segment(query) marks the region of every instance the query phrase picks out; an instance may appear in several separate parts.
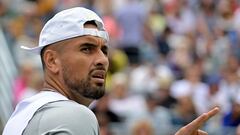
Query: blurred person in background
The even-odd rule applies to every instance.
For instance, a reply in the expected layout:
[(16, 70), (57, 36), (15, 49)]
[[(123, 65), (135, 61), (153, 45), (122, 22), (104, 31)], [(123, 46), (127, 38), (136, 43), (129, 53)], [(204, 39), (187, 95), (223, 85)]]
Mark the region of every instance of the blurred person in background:
[[(103, 135), (111, 135), (109, 134), (114, 133), (118, 131), (111, 131), (114, 129), (110, 128), (113, 126), (111, 125), (117, 125), (117, 126), (121, 125), (123, 120), (122, 118), (112, 111), (109, 107), (109, 95), (108, 93), (104, 96), (93, 105), (93, 107), (91, 107), (92, 112), (93, 111), (97, 118), (99, 123), (100, 129), (100, 134)], [(118, 129), (115, 130), (119, 130), (119, 128), (117, 127)]]
[(165, 76), (166, 77), (161, 77), (159, 81), (160, 85), (158, 89), (155, 93), (158, 97), (157, 101), (159, 106), (161, 106), (165, 107), (169, 109), (171, 109), (175, 106), (177, 102), (176, 98), (175, 98), (171, 95), (170, 88), (173, 82), (173, 79), (170, 78)]
[(107, 75), (106, 87), (108, 91), (111, 91), (111, 88), (113, 84), (112, 83), (113, 80), (112, 79), (113, 75), (118, 73), (119, 72), (123, 72), (127, 69), (128, 65), (128, 58), (127, 56), (122, 50), (118, 49), (111, 49), (109, 53), (109, 65), (110, 63), (109, 69)]
[[(225, 104), (231, 104), (232, 102), (232, 101), (236, 100), (240, 92), (240, 81), (238, 73), (239, 68), (239, 66), (240, 68), (238, 59), (234, 56), (229, 56), (226, 64), (222, 69), (221, 73), (223, 77), (221, 83), (220, 81), (219, 87), (220, 91), (224, 93), (224, 94), (227, 98), (227, 103)], [(231, 107), (229, 106), (225, 113), (230, 111), (231, 109)]]
[(168, 58), (167, 60), (170, 51), (171, 51), (170, 45), (169, 44), (168, 39), (172, 32), (170, 28), (168, 27), (167, 27), (163, 30), (162, 34), (157, 37), (156, 42), (158, 47), (158, 51), (160, 55), (159, 63), (165, 63), (163, 62), (167, 63), (168, 62)]
[[(7, 10), (5, 5), (2, 0), (1, 2), (0, 0), (0, 17), (3, 18), (6, 14)], [(3, 22), (2, 23), (3, 20), (1, 20), (0, 23), (1, 26)]]
[(233, 18), (234, 14), (233, 14), (236, 9), (237, 8), (233, 8), (232, 5), (233, 4), (231, 0), (227, 1), (223, 0), (219, 0), (217, 4), (216, 10), (218, 11), (217, 14), (218, 12), (217, 18), (218, 16), (217, 21), (217, 25), (222, 27), (226, 32), (232, 30), (234, 25), (233, 24)]
[(163, 6), (164, 4), (163, 10), (164, 8), (164, 14), (166, 18), (167, 23), (170, 28), (174, 33), (184, 35), (193, 35), (195, 31), (196, 26), (195, 25), (195, 17), (193, 13), (189, 7), (186, 0), (170, 0), (166, 1), (163, 1)]
[(157, 101), (158, 101), (159, 96), (154, 93), (148, 93), (144, 95), (146, 96), (145, 97), (147, 108), (147, 109), (145, 113), (142, 117), (144, 117), (140, 119), (148, 119), (151, 123), (153, 127), (153, 130), (156, 135), (167, 135), (172, 133), (174, 132), (170, 129), (174, 128), (172, 127), (170, 111), (169, 109), (162, 106), (159, 106)]
[(134, 124), (133, 124), (131, 132), (131, 135), (155, 135), (153, 127), (151, 123), (152, 122), (150, 122), (147, 120), (140, 120), (138, 121)]
[(14, 106), (17, 105), (18, 102), (22, 100), (25, 94), (24, 94), (29, 86), (30, 83), (32, 79), (32, 77), (35, 71), (36, 72), (37, 72), (36, 68), (35, 70), (32, 64), (28, 62), (24, 63), (20, 68), (20, 72), (18, 77), (16, 77), (16, 79), (14, 83), (13, 84), (13, 92), (14, 96), (13, 101)]
[(163, 15), (162, 6), (163, 6), (161, 1), (154, 1), (151, 6), (148, 12), (149, 12), (148, 14), (148, 18), (147, 25), (148, 25), (150, 29), (156, 37), (156, 38), (163, 33), (164, 29), (167, 27), (165, 16)]
[(201, 66), (198, 64), (192, 64), (192, 65), (185, 69), (184, 76), (185, 77), (181, 80), (176, 80), (172, 85), (170, 89), (171, 89), (171, 94), (174, 98), (178, 99), (178, 97), (186, 96), (190, 96), (191, 97), (197, 113), (199, 115), (209, 110), (206, 105), (208, 105), (208, 100), (205, 100), (207, 94), (209, 90), (207, 84), (201, 81), (201, 77), (202, 73)]
[(100, 135), (113, 135), (115, 134), (110, 127), (111, 126), (110, 123), (109, 116), (107, 114), (101, 113), (95, 113), (97, 119), (99, 124), (99, 131)]
[(140, 95), (134, 94), (130, 94), (130, 90), (128, 88), (128, 83), (129, 83), (127, 74), (123, 72), (118, 72), (120, 73), (117, 73), (112, 76), (112, 86), (110, 92), (109, 106), (112, 111), (119, 115), (119, 116), (124, 118), (124, 121), (127, 121), (131, 119), (142, 115), (146, 108), (146, 106), (144, 98)]
[(150, 92), (151, 93), (156, 91), (160, 84), (159, 83), (159, 77), (160, 79), (161, 75), (167, 77), (169, 72), (167, 71), (170, 71), (166, 69), (165, 71), (164, 66), (160, 67), (157, 69), (154, 64), (150, 63), (145, 63), (147, 64), (142, 64), (139, 66), (131, 70), (128, 75), (129, 75), (129, 79), (128, 83), (129, 93), (131, 94), (138, 95), (144, 97), (145, 94)]
[(228, 100), (228, 98), (225, 92), (220, 89), (220, 84), (222, 80), (222, 77), (220, 75), (212, 74), (207, 77), (207, 83), (209, 87), (209, 90), (205, 98), (205, 100), (208, 100), (208, 104), (206, 104), (207, 108), (210, 109), (214, 107), (215, 106), (219, 106), (221, 109), (221, 113), (225, 113), (225, 112), (229, 111), (229, 107), (231, 106)]
[(207, 64), (212, 64), (211, 71), (212, 73), (217, 72), (219, 72), (223, 66), (227, 63), (228, 55), (229, 57), (231, 53), (230, 49), (231, 45), (231, 43), (228, 37), (226, 30), (223, 29), (221, 25), (216, 25), (214, 31), (214, 41), (210, 46), (210, 62), (212, 62)]
[(191, 49), (191, 44), (190, 37), (182, 35), (177, 34), (175, 33), (171, 33), (168, 38), (168, 42), (171, 49), (171, 50), (169, 53), (169, 63), (170, 67), (173, 72), (174, 75), (177, 80), (180, 79), (182, 79), (184, 76), (184, 72), (188, 66), (191, 66), (193, 59)]
[(232, 101), (232, 103), (231, 110), (229, 112), (225, 113), (223, 117), (223, 121), (222, 123), (224, 128), (223, 129), (224, 134), (234, 134), (238, 125), (240, 124), (240, 96), (239, 96), (240, 94), (238, 94), (238, 98), (237, 99)]
[(27, 86), (21, 95), (21, 99), (18, 101), (21, 101), (34, 95), (37, 94), (42, 87), (43, 85), (43, 81), (42, 72), (41, 72), (37, 70), (31, 75), (31, 78), (27, 84)]
[(238, 125), (236, 131), (236, 135), (240, 135), (240, 125)]
[(146, 25), (146, 21), (145, 23), (147, 12), (144, 7), (144, 5), (142, 5), (136, 0), (127, 0), (127, 3), (117, 11), (116, 12), (116, 18), (120, 28), (122, 29), (122, 35), (120, 35), (119, 48), (123, 49), (124, 51), (127, 55), (129, 59), (130, 64), (132, 65), (136, 65), (140, 64), (140, 47), (144, 42), (144, 28)]
[(212, 73), (212, 72), (214, 69), (210, 60), (211, 52), (214, 41), (214, 33), (217, 22), (216, 23), (217, 19), (216, 5), (217, 5), (215, 0), (203, 0), (198, 2), (199, 7), (197, 9), (196, 16), (196, 20), (197, 18), (196, 25), (199, 27), (196, 27), (195, 51), (197, 56), (203, 59), (205, 73)]
[(172, 109), (171, 114), (172, 115), (171, 118), (172, 124), (177, 127), (180, 127), (185, 125), (193, 120), (197, 117), (197, 114), (196, 109), (194, 105), (191, 97), (187, 96), (181, 96), (183, 97), (178, 97), (177, 100), (176, 106)]
[(238, 6), (239, 7), (235, 10), (234, 15), (234, 21), (233, 19), (234, 23), (234, 27), (232, 37), (232, 48), (233, 54), (235, 54), (238, 59), (239, 61), (240, 59), (240, 47), (239, 42), (240, 42), (239, 38), (240, 28), (239, 30), (240, 24), (239, 26), (240, 22), (239, 24), (240, 20), (240, 7)]
[(121, 117), (120, 117), (116, 114), (110, 110), (109, 105), (109, 94), (107, 94), (104, 96), (99, 100), (98, 100), (91, 110), (96, 114), (102, 114), (102, 113), (106, 115), (108, 118), (110, 122), (120, 122), (122, 121)]
[(214, 0), (201, 0), (203, 1), (199, 1), (199, 6), (197, 10), (198, 10), (197, 15), (195, 16), (199, 17), (195, 19), (199, 20), (196, 22), (198, 27), (196, 27), (198, 33), (202, 34), (203, 38), (211, 37), (213, 32), (214, 32), (214, 27), (215, 27), (217, 22), (216, 17), (217, 19), (216, 5), (216, 1)]

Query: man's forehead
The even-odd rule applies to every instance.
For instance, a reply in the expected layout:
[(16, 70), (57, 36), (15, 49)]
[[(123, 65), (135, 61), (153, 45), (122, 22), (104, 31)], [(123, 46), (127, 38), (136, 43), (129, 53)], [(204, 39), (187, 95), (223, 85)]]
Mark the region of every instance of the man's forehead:
[(58, 49), (57, 45), (58, 46), (61, 48), (72, 48), (79, 47), (84, 44), (91, 44), (95, 45), (108, 46), (108, 42), (103, 38), (95, 36), (89, 35), (84, 35), (86, 36), (81, 36), (69, 39), (62, 41), (59, 42), (54, 45), (51, 46), (56, 46)]

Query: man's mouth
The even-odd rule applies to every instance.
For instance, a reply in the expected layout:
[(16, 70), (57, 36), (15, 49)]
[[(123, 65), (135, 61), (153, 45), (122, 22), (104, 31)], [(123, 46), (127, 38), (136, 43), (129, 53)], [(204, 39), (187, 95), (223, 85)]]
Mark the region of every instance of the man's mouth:
[(96, 83), (99, 84), (104, 84), (105, 81), (106, 71), (102, 70), (96, 70), (94, 71), (93, 71), (91, 76)]
[(95, 74), (91, 76), (94, 78), (104, 79), (104, 75), (102, 74)]

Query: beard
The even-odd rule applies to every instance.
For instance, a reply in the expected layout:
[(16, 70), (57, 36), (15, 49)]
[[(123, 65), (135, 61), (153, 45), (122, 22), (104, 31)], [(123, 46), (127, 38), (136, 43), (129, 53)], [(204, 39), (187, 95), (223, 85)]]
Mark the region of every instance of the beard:
[(84, 79), (80, 80), (75, 77), (77, 75), (75, 74), (69, 74), (72, 73), (71, 69), (67, 68), (69, 67), (64, 67), (63, 70), (63, 79), (66, 85), (72, 92), (72, 93), (76, 93), (81, 95), (82, 96), (86, 98), (93, 99), (98, 99), (105, 95), (105, 85), (97, 85), (91, 84), (91, 77), (90, 77), (93, 70), (89, 72), (88, 76)]

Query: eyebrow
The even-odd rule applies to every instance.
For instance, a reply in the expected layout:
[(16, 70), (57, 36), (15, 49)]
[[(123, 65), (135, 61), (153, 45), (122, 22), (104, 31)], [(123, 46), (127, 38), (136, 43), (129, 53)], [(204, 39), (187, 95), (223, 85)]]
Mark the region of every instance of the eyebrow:
[[(90, 47), (95, 48), (100, 47), (98, 45), (94, 43), (84, 42), (79, 45), (80, 49), (82, 47)], [(105, 44), (101, 46), (102, 47), (100, 48), (108, 51), (108, 47), (109, 48), (107, 44)]]
[(96, 44), (87, 42), (83, 42), (85, 43), (81, 43), (79, 46), (80, 48), (83, 47), (90, 47), (97, 48), (98, 46)]
[[(90, 36), (84, 36), (85, 40), (82, 40), (84, 41), (80, 44), (88, 44), (91, 45), (89, 44), (96, 45), (99, 43), (98, 40), (97, 40)], [(104, 46), (108, 46), (106, 41), (104, 40), (103, 44), (104, 42)]]

